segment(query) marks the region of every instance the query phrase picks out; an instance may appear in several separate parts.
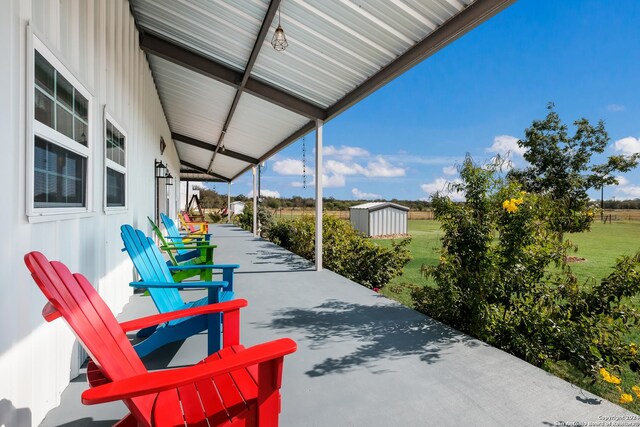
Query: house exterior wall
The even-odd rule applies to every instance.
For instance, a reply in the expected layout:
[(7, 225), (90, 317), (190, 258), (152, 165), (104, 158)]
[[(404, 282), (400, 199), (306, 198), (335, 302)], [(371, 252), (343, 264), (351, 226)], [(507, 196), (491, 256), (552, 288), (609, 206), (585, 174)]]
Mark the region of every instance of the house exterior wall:
[(370, 236), (376, 236), (396, 234), (407, 234), (407, 212), (402, 210), (391, 207), (386, 207), (386, 208), (375, 210), (369, 212)]
[[(89, 278), (115, 313), (119, 312), (132, 293), (127, 283), (133, 279), (133, 270), (126, 254), (121, 252), (120, 224), (129, 223), (148, 232), (146, 216), (153, 217), (156, 204), (154, 169), (154, 159), (162, 159), (174, 177), (179, 175), (179, 162), (146, 58), (138, 46), (138, 35), (126, 0), (3, 0), (0, 16), (0, 56), (4, 58), (0, 70), (0, 124), (3, 152), (0, 158), (0, 176), (4, 185), (0, 218), (3, 231), (1, 261), (3, 279), (0, 288), (0, 424), (14, 426), (37, 426), (48, 411), (59, 403), (60, 394), (77, 372), (81, 356), (75, 339), (63, 320), (46, 323), (40, 313), (46, 301), (28, 273), (23, 261), (24, 254), (33, 250), (41, 251), (50, 259), (60, 260)], [(89, 166), (88, 211), (81, 214), (46, 216), (28, 216), (28, 147), (34, 143), (30, 128), (33, 90), (30, 64), (32, 33), (36, 35), (92, 95)], [(127, 206), (124, 210), (106, 211), (104, 207), (104, 108), (127, 133)], [(174, 216), (177, 205), (178, 184), (161, 191), (161, 208)], [(161, 156), (159, 145), (161, 135), (168, 144)]]

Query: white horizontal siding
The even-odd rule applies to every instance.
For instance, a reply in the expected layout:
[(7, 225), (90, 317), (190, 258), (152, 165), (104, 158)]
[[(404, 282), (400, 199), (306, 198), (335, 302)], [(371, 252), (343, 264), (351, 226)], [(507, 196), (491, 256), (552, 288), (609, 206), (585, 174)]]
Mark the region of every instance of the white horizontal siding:
[[(4, 0), (0, 17), (0, 53), (6, 62), (0, 70), (0, 127), (3, 131), (3, 155), (0, 159), (0, 178), (12, 190), (3, 193), (2, 225), (4, 231), (1, 257), (4, 282), (0, 289), (0, 321), (3, 326), (0, 336), (0, 395), (3, 401), (1, 420), (12, 426), (38, 425), (48, 410), (57, 405), (62, 391), (77, 368), (78, 361), (74, 338), (62, 319), (47, 325), (40, 313), (45, 300), (29, 275), (21, 257), (30, 250), (39, 250), (49, 258), (64, 261), (72, 270), (82, 272), (97, 288), (115, 313), (119, 312), (132, 292), (127, 284), (132, 278), (132, 268), (127, 256), (120, 251), (119, 226), (124, 223), (131, 223), (146, 230), (146, 216), (154, 213), (154, 159), (162, 159), (176, 177), (179, 170), (178, 159), (145, 55), (138, 49), (138, 36), (126, 0)], [(26, 214), (26, 145), (32, 143), (32, 137), (26, 134), (26, 94), (34, 89), (27, 87), (27, 23), (58, 58), (93, 95), (92, 149), (90, 155), (91, 187), (88, 192), (92, 208), (91, 213), (30, 223)], [(106, 215), (103, 209), (103, 110), (104, 106), (128, 134), (128, 210)], [(159, 140), (162, 135), (168, 146), (162, 157), (159, 151)]]

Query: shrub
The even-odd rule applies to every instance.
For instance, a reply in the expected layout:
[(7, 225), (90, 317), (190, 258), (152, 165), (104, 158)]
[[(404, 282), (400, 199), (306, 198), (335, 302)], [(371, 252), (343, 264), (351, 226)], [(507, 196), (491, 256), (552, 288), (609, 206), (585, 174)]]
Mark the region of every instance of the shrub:
[[(380, 288), (387, 284), (391, 279), (402, 273), (403, 268), (410, 259), (410, 253), (407, 247), (411, 239), (404, 239), (398, 242), (394, 242), (391, 249), (381, 247), (374, 243), (352, 227), (349, 222), (330, 216), (323, 216), (323, 263), (326, 268), (369, 288)], [(291, 220), (279, 220), (270, 228), (269, 237), (273, 242), (311, 261), (315, 261), (315, 248), (314, 244), (315, 228), (315, 219), (311, 215)]]
[[(249, 231), (253, 230), (253, 209), (251, 205), (246, 205), (246, 206), (242, 213), (234, 216), (232, 220), (234, 224), (245, 230)], [(273, 215), (267, 208), (261, 205), (258, 209), (258, 223), (260, 227), (259, 234), (263, 237), (267, 237), (269, 230), (273, 223)]]
[[(440, 193), (433, 198), (436, 219), (440, 220), (444, 231), (440, 261), (437, 266), (423, 266), (423, 273), (435, 280), (436, 286), (415, 289), (412, 293), (416, 308), (435, 318), (539, 366), (550, 362), (565, 361), (586, 374), (595, 375), (602, 366), (619, 368), (624, 365), (637, 370), (637, 362), (626, 341), (631, 326), (638, 324), (638, 312), (629, 300), (640, 293), (640, 255), (621, 258), (610, 275), (599, 282), (580, 285), (564, 260), (570, 244), (562, 240), (561, 232), (549, 220), (555, 205), (547, 196), (521, 192), (518, 184), (503, 181), (497, 176), (500, 166), (497, 162), (480, 168), (467, 157), (460, 171), (462, 182), (454, 188), (465, 194), (465, 203), (455, 203)], [(588, 216), (593, 214), (587, 210), (578, 214)]]

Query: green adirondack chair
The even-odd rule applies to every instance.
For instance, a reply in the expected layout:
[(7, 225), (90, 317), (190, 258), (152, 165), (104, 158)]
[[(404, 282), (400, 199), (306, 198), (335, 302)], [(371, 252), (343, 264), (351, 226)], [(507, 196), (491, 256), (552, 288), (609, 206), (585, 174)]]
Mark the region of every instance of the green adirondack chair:
[[(157, 237), (159, 242), (159, 248), (167, 254), (169, 258), (168, 265), (176, 266), (183, 265), (197, 265), (204, 264), (209, 265), (214, 264), (213, 254), (214, 250), (217, 246), (210, 243), (210, 235), (201, 235), (189, 238), (181, 236), (164, 235), (155, 222), (149, 217), (147, 217), (153, 231)], [(196, 276), (200, 276), (205, 280), (211, 280), (207, 276), (207, 271), (192, 269), (171, 272), (176, 282), (180, 282), (188, 278)]]

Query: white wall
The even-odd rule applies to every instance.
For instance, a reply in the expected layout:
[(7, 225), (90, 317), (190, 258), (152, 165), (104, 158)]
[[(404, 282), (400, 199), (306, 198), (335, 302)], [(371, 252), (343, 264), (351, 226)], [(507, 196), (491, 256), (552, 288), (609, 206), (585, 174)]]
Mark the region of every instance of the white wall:
[(393, 207), (385, 207), (385, 208), (372, 211), (369, 214), (369, 236), (376, 236), (396, 234), (407, 234), (407, 212)]
[[(115, 313), (119, 312), (132, 292), (128, 285), (133, 273), (127, 255), (122, 253), (118, 227), (126, 222), (147, 230), (146, 215), (153, 216), (155, 195), (154, 159), (163, 159), (174, 176), (178, 176), (179, 168), (178, 160), (145, 56), (138, 48), (138, 36), (126, 0), (0, 0), (0, 57), (4, 59), (0, 67), (0, 127), (2, 131), (0, 176), (3, 186), (0, 222), (2, 227), (0, 301), (0, 425), (19, 426), (38, 425), (48, 410), (59, 404), (60, 394), (77, 368), (77, 356), (74, 352), (75, 340), (63, 320), (59, 319), (50, 324), (45, 323), (40, 312), (46, 301), (29, 276), (22, 259), (27, 251), (38, 250), (50, 258), (63, 261), (74, 271), (80, 271), (93, 282)], [(41, 222), (26, 216), (26, 145), (32, 143), (32, 136), (27, 133), (27, 95), (34, 89), (27, 86), (27, 62), (28, 25), (93, 95), (93, 146), (90, 156), (92, 185), (88, 193), (93, 210), (86, 215), (71, 215), (64, 219), (48, 218)], [(104, 105), (128, 135), (128, 209), (123, 212), (106, 214), (103, 209), (103, 109)], [(160, 156), (159, 141), (162, 135), (168, 145), (164, 155)], [(174, 199), (177, 191), (171, 188), (170, 194)]]

